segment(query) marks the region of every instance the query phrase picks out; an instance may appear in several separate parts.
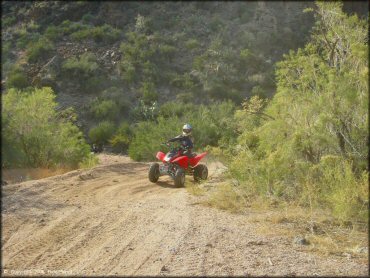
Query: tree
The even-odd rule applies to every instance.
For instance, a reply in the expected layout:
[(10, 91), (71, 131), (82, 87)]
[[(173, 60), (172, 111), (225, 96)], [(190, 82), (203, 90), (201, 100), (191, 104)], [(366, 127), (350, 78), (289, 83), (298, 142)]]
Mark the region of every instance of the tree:
[(28, 92), (11, 89), (5, 93), (3, 100), (2, 121), (4, 141), (2, 147), (3, 159), (5, 166), (18, 167), (22, 166), (35, 167), (46, 167), (62, 165), (66, 166), (75, 167), (89, 155), (89, 147), (84, 140), (82, 134), (74, 124), (69, 120), (58, 115), (56, 108), (55, 95), (51, 88), (33, 89)]
[(347, 16), (342, 10), (342, 4), (338, 2), (317, 2), (315, 13), (316, 23), (310, 40), (302, 50), (290, 51), (276, 67), (277, 92), (272, 100), (266, 105), (256, 98), (244, 103), (244, 111), (238, 111), (235, 116), (241, 132), (237, 140), (239, 144), (231, 150), (235, 156), (230, 160), (230, 170), (233, 176), (241, 180), (247, 192), (253, 190), (263, 195), (270, 194), (288, 200), (299, 200), (304, 204), (316, 204), (329, 207), (339, 219), (353, 221), (366, 219), (368, 212), (368, 202), (364, 180), (368, 174), (367, 162), (368, 148), (368, 73), (367, 22), (354, 16)]

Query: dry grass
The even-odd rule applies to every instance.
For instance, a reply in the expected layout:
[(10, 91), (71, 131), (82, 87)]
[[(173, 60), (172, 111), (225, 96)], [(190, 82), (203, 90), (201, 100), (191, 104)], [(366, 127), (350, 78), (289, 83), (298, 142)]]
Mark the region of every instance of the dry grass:
[(238, 189), (229, 183), (225, 182), (227, 183), (222, 183), (218, 184), (217, 189), (209, 195), (208, 199), (205, 203), (210, 206), (225, 210), (232, 212), (238, 212), (242, 211), (246, 208), (247, 204), (246, 200), (238, 190)]
[(193, 182), (187, 182), (185, 185), (187, 192), (188, 192), (193, 195), (197, 196), (201, 196), (205, 194), (205, 192), (206, 192), (204, 188), (202, 188), (200, 184)]
[(259, 233), (272, 236), (282, 236), (287, 237), (293, 241), (294, 237), (299, 235), (305, 237), (310, 244), (306, 246), (302, 246), (303, 250), (318, 253), (325, 256), (330, 255), (335, 255), (353, 257), (357, 257), (367, 259), (368, 252), (358, 252), (363, 247), (368, 246), (368, 236), (366, 231), (353, 228), (345, 227), (338, 225), (328, 213), (318, 210), (312, 211), (309, 209), (285, 204), (284, 206), (277, 208), (271, 209), (259, 209), (257, 214), (249, 219), (256, 224), (256, 229)]
[[(275, 199), (271, 196), (267, 197), (257, 196), (247, 196), (240, 190), (238, 186), (234, 186), (231, 181), (224, 177), (209, 191), (204, 190), (202, 191), (205, 201), (200, 202), (205, 205), (233, 212), (241, 212), (245, 213), (247, 222), (252, 223), (258, 233), (271, 236), (284, 237), (290, 240), (292, 244), (295, 236), (304, 236), (310, 245), (295, 246), (303, 251), (314, 252), (324, 256), (331, 255), (348, 256), (360, 258), (360, 260), (368, 260), (368, 251), (363, 248), (368, 246), (368, 229), (367, 222), (357, 226), (345, 226), (339, 221), (334, 218), (330, 212), (317, 208), (303, 207), (297, 203), (285, 202)], [(197, 192), (193, 187), (188, 190), (194, 190)]]

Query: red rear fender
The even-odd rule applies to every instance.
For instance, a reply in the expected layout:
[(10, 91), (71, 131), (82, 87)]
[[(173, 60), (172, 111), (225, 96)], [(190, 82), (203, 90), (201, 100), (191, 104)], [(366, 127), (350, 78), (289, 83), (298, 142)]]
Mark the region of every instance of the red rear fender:
[(164, 160), (164, 158), (166, 154), (162, 152), (158, 151), (160, 152), (157, 152), (156, 157), (157, 159), (163, 162)]
[(206, 156), (207, 152), (202, 152), (204, 153), (199, 154), (196, 156), (190, 159), (190, 165), (193, 167), (195, 167), (204, 156)]

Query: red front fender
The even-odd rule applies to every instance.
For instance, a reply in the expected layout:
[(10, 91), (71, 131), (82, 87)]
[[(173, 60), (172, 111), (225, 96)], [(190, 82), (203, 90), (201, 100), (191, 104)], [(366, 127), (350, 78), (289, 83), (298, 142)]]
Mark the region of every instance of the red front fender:
[(188, 167), (188, 163), (189, 159), (187, 156), (181, 156), (177, 158), (172, 161), (174, 163), (176, 163), (181, 167), (185, 169), (189, 168)]
[(157, 159), (163, 162), (164, 162), (164, 157), (167, 155), (164, 153), (159, 151), (158, 153), (157, 151), (156, 157)]

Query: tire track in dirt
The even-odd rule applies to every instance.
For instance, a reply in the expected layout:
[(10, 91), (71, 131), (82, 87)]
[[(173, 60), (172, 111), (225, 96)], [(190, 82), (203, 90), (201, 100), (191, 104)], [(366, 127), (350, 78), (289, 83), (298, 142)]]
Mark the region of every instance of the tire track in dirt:
[[(103, 157), (107, 163), (89, 170), (79, 170), (46, 179), (3, 186), (2, 210), (2, 225), (3, 229), (2, 248), (3, 255), (2, 268), (8, 270), (20, 270), (39, 269), (55, 271), (63, 270), (68, 271), (70, 275), (124, 275), (128, 276), (181, 275), (228, 275), (367, 275), (368, 265), (344, 258), (333, 257), (325, 258), (312, 254), (307, 254), (292, 246), (286, 239), (262, 236), (257, 233), (253, 223), (248, 220), (248, 215), (236, 215), (195, 204), (199, 199), (188, 194), (185, 188), (174, 188), (172, 179), (162, 176), (157, 184), (153, 184), (148, 181), (147, 172), (149, 164), (132, 162), (128, 157), (108, 156)], [(220, 164), (210, 164), (210, 184), (217, 184)], [(189, 177), (186, 182), (190, 184), (193, 180)]]

